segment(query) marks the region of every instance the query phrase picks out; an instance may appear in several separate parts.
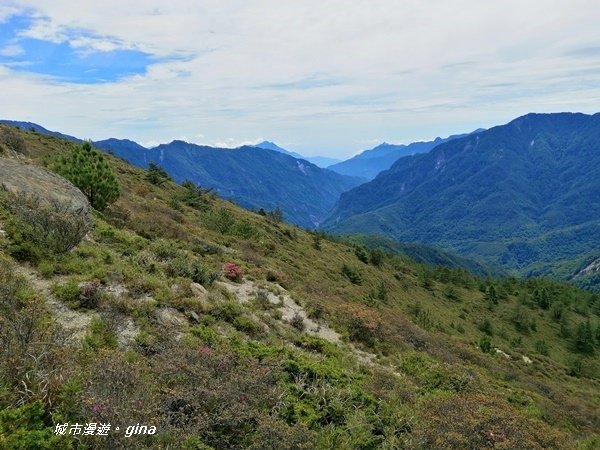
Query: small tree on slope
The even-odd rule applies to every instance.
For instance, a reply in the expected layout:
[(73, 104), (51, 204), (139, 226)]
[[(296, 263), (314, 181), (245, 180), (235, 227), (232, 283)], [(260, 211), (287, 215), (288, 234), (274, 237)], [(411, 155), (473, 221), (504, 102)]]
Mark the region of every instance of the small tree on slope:
[(55, 168), (56, 171), (70, 181), (82, 191), (94, 209), (101, 211), (118, 198), (120, 193), (119, 187), (116, 176), (105, 157), (98, 151), (92, 148), (90, 142), (85, 142), (80, 146), (74, 148), (70, 154), (61, 158)]

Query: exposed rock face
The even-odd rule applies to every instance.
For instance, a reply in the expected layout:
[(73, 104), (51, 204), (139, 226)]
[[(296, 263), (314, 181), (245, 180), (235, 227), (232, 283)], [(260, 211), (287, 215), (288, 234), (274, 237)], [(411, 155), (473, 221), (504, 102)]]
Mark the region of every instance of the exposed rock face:
[(42, 205), (53, 207), (59, 205), (85, 220), (91, 226), (92, 220), (91, 208), (85, 195), (69, 181), (57, 175), (42, 167), (25, 163), (17, 160), (0, 157), (0, 187), (17, 196), (21, 197), (38, 199)]

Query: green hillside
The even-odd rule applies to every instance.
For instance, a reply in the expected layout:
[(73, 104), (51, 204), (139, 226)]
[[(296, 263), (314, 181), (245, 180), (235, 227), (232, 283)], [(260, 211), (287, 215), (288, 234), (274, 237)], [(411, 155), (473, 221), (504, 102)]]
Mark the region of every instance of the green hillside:
[[(518, 449), (594, 449), (600, 446), (600, 297), (571, 286), (540, 279), (478, 278), (463, 270), (421, 265), (407, 258), (345, 243), (280, 222), (276, 216), (253, 214), (189, 184), (182, 186), (107, 155), (119, 183), (120, 199), (93, 215), (93, 228), (80, 242), (76, 216), (3, 191), (0, 209), (0, 350), (0, 448), (103, 449), (452, 449), (479, 448)], [(79, 144), (0, 126), (0, 168), (7, 158), (50, 167)], [(112, 423), (108, 436), (55, 435), (55, 424)], [(137, 424), (156, 427), (156, 434), (126, 436), (122, 429)]]
[(244, 208), (269, 210), (282, 209), (286, 220), (302, 227), (312, 229), (319, 225), (328, 215), (341, 193), (361, 183), (362, 179), (343, 175), (321, 168), (308, 162), (277, 151), (249, 146), (232, 149), (215, 148), (176, 141), (148, 149), (127, 140), (110, 139), (96, 143), (99, 147), (125, 159), (135, 165), (146, 168), (151, 161), (158, 164), (170, 174), (173, 179), (179, 182), (190, 180), (204, 188), (211, 188), (224, 198), (231, 199)]
[(338, 233), (382, 234), (401, 242), (416, 242), (437, 246), (443, 249), (524, 275), (560, 275), (568, 280), (576, 271), (567, 273), (566, 267), (575, 259), (597, 257), (600, 241), (600, 114), (592, 115), (562, 113), (558, 114), (529, 114), (504, 125), (440, 145), (427, 154), (403, 158), (374, 180), (344, 193), (324, 226), (325, 230)]

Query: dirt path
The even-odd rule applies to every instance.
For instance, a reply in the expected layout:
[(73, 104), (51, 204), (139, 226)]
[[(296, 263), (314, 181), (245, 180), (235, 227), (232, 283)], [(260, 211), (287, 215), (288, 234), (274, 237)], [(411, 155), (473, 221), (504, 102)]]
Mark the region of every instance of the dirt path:
[(25, 277), (30, 284), (34, 287), (36, 291), (42, 294), (50, 311), (53, 315), (57, 323), (67, 332), (72, 343), (79, 343), (86, 333), (92, 320), (100, 315), (95, 312), (83, 312), (72, 310), (65, 305), (52, 294), (51, 288), (53, 283), (62, 281), (60, 277), (49, 280), (42, 277), (32, 268), (20, 265), (16, 269), (17, 273)]
[[(340, 334), (328, 325), (324, 323), (319, 323), (310, 318), (303, 307), (297, 303), (283, 287), (275, 283), (269, 285), (269, 289), (260, 288), (251, 280), (244, 279), (242, 282), (238, 283), (220, 281), (214, 284), (223, 288), (235, 296), (240, 303), (246, 303), (256, 298), (259, 291), (263, 292), (271, 304), (276, 305), (281, 313), (282, 321), (289, 323), (295, 317), (301, 317), (305, 332), (309, 334), (323, 339), (338, 345), (343, 345), (342, 339)], [(359, 349), (351, 344), (347, 344), (359, 362), (370, 365), (376, 364), (377, 356), (373, 354)]]

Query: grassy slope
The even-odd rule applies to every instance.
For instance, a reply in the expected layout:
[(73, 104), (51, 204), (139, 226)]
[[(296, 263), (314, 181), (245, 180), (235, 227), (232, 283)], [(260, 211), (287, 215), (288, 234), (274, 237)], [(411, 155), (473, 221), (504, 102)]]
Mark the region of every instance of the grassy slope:
[[(122, 189), (122, 197), (105, 214), (98, 214), (92, 236), (69, 254), (43, 258), (34, 267), (34, 274), (51, 286), (99, 279), (107, 286), (121, 285), (128, 293), (118, 296), (105, 291), (95, 309), (100, 315), (75, 353), (54, 337), (52, 359), (41, 363), (50, 379), (51, 390), (33, 389), (28, 397), (19, 392), (25, 373), (0, 364), (0, 404), (8, 413), (25, 414), (15, 408), (19, 399), (41, 400), (44, 408), (36, 423), (30, 410), (29, 424), (50, 425), (54, 421), (91, 421), (91, 417), (123, 424), (156, 423), (161, 434), (150, 438), (113, 436), (106, 440), (63, 440), (53, 448), (90, 445), (125, 448), (201, 448), (200, 441), (217, 448), (335, 448), (457, 448), (493, 446), (500, 448), (574, 448), (595, 448), (600, 442), (593, 434), (600, 425), (599, 349), (590, 357), (572, 351), (572, 338), (560, 337), (561, 324), (551, 317), (560, 304), (570, 333), (585, 320), (598, 328), (600, 305), (597, 298), (573, 288), (549, 282), (475, 279), (461, 270), (431, 269), (401, 257), (386, 257), (380, 267), (360, 261), (353, 247), (325, 239), (246, 211), (215, 198), (204, 212), (172, 201), (183, 189), (168, 181), (162, 188), (145, 182), (143, 171), (112, 158)], [(273, 290), (274, 279), (316, 318), (332, 325), (346, 340), (340, 347), (313, 338), (279, 321), (276, 314), (258, 303), (240, 308), (217, 286), (209, 287), (209, 302), (198, 302), (189, 291), (189, 277), (177, 267), (194, 258), (208, 271), (220, 271), (223, 262), (234, 261), (242, 267), (248, 279)], [(39, 163), (48, 163), (73, 145), (59, 139), (23, 132), (28, 155)], [(23, 299), (25, 304), (4, 314), (5, 319), (16, 324), (34, 303), (45, 300), (41, 292), (20, 286), (1, 295)], [(200, 323), (169, 327), (155, 320), (156, 308), (167, 306), (199, 314)], [(115, 346), (115, 323), (130, 317), (140, 332), (130, 349)], [(0, 270), (6, 287), (17, 283), (11, 274), (24, 265), (8, 257), (9, 240), (0, 241)], [(482, 352), (478, 344), (486, 342), (481, 327), (487, 318), (491, 324), (491, 343), (511, 356)], [(546, 311), (535, 303), (534, 290), (547, 289), (553, 305)], [(350, 345), (378, 355), (373, 365), (360, 363)], [(363, 282), (354, 285), (340, 270), (344, 263), (359, 272)], [(6, 424), (15, 422), (0, 415), (0, 440), (14, 437)], [(500, 295), (497, 306), (485, 299), (490, 283)], [(37, 325), (41, 334), (50, 332), (41, 312)], [(14, 350), (11, 361), (28, 361), (26, 355)], [(269, 332), (261, 331), (261, 322), (269, 326)]]

